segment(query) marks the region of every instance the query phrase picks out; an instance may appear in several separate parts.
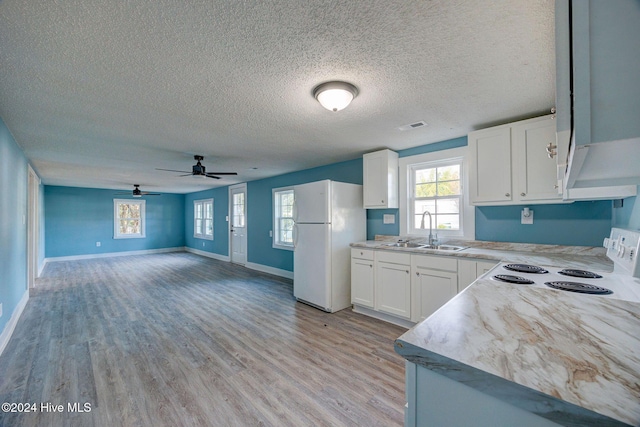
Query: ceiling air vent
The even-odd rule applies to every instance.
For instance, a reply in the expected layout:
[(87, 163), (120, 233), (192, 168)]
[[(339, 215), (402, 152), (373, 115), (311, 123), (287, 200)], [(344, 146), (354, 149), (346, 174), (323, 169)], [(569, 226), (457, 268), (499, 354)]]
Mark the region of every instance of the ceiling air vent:
[(399, 127), (399, 130), (403, 131), (410, 130), (422, 127), (427, 125), (424, 121), (420, 121), (418, 122), (417, 122)]

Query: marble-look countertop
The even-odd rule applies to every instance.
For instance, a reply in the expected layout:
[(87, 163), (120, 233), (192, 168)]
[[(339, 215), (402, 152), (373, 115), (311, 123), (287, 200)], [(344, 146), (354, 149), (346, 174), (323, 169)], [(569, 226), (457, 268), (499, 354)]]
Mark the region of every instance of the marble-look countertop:
[(408, 360), (464, 384), (562, 425), (579, 426), (640, 425), (640, 303), (595, 297), (543, 288), (515, 286), (481, 278), (426, 320), (396, 339), (395, 350)]
[[(351, 243), (351, 247), (402, 252), (408, 252), (420, 254), (491, 260), (518, 263), (522, 263), (554, 267), (584, 269), (593, 271), (608, 272), (613, 271), (613, 264), (606, 256), (606, 250), (602, 247), (568, 246), (512, 243), (504, 242), (470, 241), (462, 240), (447, 240), (444, 244), (465, 247), (460, 251), (443, 251), (431, 249), (417, 248), (390, 247), (388, 243), (393, 243), (403, 238), (396, 236), (376, 236), (376, 240)], [(424, 238), (412, 239), (403, 239), (418, 243), (426, 243)]]

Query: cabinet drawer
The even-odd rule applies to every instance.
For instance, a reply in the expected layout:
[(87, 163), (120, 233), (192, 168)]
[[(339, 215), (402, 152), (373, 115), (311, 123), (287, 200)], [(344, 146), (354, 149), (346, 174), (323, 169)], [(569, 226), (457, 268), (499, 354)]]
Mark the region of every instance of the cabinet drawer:
[(369, 260), (373, 261), (374, 259), (374, 252), (375, 251), (361, 248), (351, 248), (351, 257), (354, 258)]
[(407, 253), (396, 252), (386, 251), (377, 251), (376, 257), (376, 261), (391, 263), (398, 264), (407, 265), (407, 266), (411, 264), (411, 254)]
[(423, 268), (442, 271), (457, 272), (458, 268), (457, 263), (457, 259), (454, 257), (444, 257), (421, 255), (412, 255), (412, 266), (415, 268)]

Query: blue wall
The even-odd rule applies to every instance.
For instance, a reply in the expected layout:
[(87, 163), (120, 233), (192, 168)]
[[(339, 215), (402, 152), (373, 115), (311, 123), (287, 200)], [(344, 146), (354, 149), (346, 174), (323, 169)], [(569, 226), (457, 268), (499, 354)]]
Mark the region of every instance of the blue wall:
[(3, 314), (0, 318), (0, 333), (2, 333), (22, 297), (27, 290), (27, 225), (22, 223), (27, 214), (27, 160), (22, 151), (16, 143), (4, 122), (0, 117), (0, 301), (3, 305)]
[[(185, 246), (195, 249), (213, 253), (224, 256), (228, 256), (229, 232), (226, 217), (228, 214), (228, 187), (218, 187), (218, 188), (187, 194), (185, 197), (185, 217), (184, 221)], [(214, 214), (214, 240), (209, 240), (194, 238), (193, 221), (193, 200), (213, 198)]]
[[(113, 198), (130, 198), (126, 196), (114, 195), (115, 190), (52, 186), (45, 186), (44, 198), (45, 202), (45, 254), (46, 258), (69, 256), (179, 247), (184, 247), (185, 196), (165, 193), (160, 196), (146, 196), (146, 238), (136, 239), (113, 239)], [(101, 242), (101, 246), (97, 247), (95, 242)]]
[[(640, 230), (640, 203), (637, 203), (637, 196), (636, 196), (623, 199), (623, 206), (619, 208), (614, 208), (614, 226), (622, 228), (628, 228), (636, 230)], [(638, 186), (638, 191), (640, 194), (640, 186)]]
[[(612, 224), (612, 201), (597, 201), (576, 202), (569, 204), (532, 205), (512, 206), (485, 206), (476, 208), (476, 240), (510, 242), (586, 246), (601, 246), (604, 238), (609, 235)], [(521, 211), (525, 206), (534, 211), (534, 224), (528, 225), (521, 224)]]
[(358, 184), (362, 184), (363, 172), (361, 158), (353, 160), (282, 175), (270, 178), (248, 182), (247, 194), (248, 253), (248, 262), (254, 263), (289, 271), (293, 271), (293, 251), (272, 248), (272, 238), (269, 234), (273, 227), (272, 189), (321, 180), (328, 179), (336, 181)]

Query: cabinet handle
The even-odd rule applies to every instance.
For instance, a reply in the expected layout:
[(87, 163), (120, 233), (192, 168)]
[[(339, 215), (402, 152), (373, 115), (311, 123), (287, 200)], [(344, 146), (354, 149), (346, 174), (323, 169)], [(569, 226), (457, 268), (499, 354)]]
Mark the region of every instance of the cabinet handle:
[(363, 252), (361, 252), (361, 255), (363, 255)]
[(372, 264), (369, 265), (371, 269), (373, 266)]
[(505, 193), (505, 197), (510, 197), (510, 193)]
[(416, 272), (416, 276), (420, 276), (420, 273), (418, 272)]
[(409, 270), (406, 270), (406, 273), (409, 274)]
[(557, 145), (556, 145), (551, 142), (546, 146), (546, 150), (548, 157), (548, 158), (553, 159), (556, 154), (557, 156)]
[(524, 193), (520, 193), (521, 196), (526, 196), (526, 193), (522, 192)]
[(380, 200), (382, 201), (380, 202), (384, 204), (386, 202), (384, 200)]

